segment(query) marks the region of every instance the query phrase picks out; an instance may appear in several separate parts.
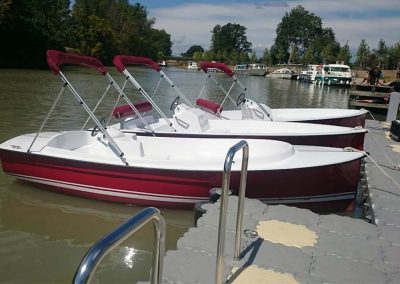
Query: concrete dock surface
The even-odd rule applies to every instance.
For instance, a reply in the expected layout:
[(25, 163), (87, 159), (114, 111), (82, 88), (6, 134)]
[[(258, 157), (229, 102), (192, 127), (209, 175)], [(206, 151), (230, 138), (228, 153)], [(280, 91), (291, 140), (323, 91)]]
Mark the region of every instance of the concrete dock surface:
[[(241, 245), (241, 257), (239, 261), (233, 262), (237, 204), (238, 197), (229, 196), (223, 278), (232, 283), (400, 283), (400, 172), (397, 166), (400, 165), (400, 143), (392, 140), (388, 137), (389, 126), (376, 121), (368, 120), (366, 127), (369, 131), (365, 139), (365, 148), (371, 158), (365, 158), (365, 169), (366, 181), (362, 187), (364, 192), (362, 196), (366, 218), (360, 219), (332, 214), (328, 215), (319, 215), (308, 210), (280, 205), (267, 205), (257, 200), (246, 199), (245, 204)], [(162, 283), (214, 283), (215, 279), (219, 213), (219, 202), (203, 206), (206, 212), (198, 221), (197, 227), (192, 227), (178, 241), (176, 250), (168, 251), (164, 260)]]

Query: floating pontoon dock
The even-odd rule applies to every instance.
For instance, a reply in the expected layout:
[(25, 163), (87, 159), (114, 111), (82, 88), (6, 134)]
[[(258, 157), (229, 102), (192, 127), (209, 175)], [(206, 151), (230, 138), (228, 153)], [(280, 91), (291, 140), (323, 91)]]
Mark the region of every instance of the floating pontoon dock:
[[(241, 257), (239, 261), (233, 261), (235, 234), (236, 211), (238, 198), (234, 196), (228, 198), (227, 228), (223, 270), (223, 279), (233, 283), (400, 283), (400, 172), (397, 167), (400, 163), (400, 143), (390, 139), (386, 133), (390, 130), (377, 121), (367, 121), (367, 127), (372, 135), (366, 135), (365, 145), (372, 158), (385, 173), (380, 170), (370, 159), (366, 158), (365, 168), (366, 180), (363, 186), (366, 218), (358, 219), (336, 215), (319, 215), (307, 210), (284, 206), (268, 206), (256, 200), (245, 199), (241, 247)], [(215, 283), (219, 208), (219, 202), (205, 206), (207, 211), (198, 221), (198, 226), (189, 229), (177, 243), (177, 250), (168, 251), (164, 260), (162, 283)]]

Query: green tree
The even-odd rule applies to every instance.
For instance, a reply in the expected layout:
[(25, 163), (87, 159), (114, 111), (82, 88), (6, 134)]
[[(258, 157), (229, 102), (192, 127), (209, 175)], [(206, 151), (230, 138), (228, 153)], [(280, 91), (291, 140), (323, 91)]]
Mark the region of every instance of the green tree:
[(203, 52), (197, 51), (195, 52), (194, 53), (192, 57), (193, 57), (193, 60), (198, 61), (204, 60), (203, 59)]
[(280, 46), (273, 45), (271, 48), (271, 53), (272, 63), (275, 64), (281, 64), (286, 62), (287, 60), (287, 54), (285, 51), (284, 47)]
[(195, 52), (199, 52), (203, 53), (204, 52), (204, 48), (199, 45), (192, 45), (185, 53), (181, 53), (182, 56), (187, 57), (193, 57), (193, 56)]
[(296, 46), (294, 45), (290, 47), (290, 56), (288, 62), (296, 64), (300, 63), (300, 59), (299, 48)]
[(281, 21), (278, 25), (276, 31), (277, 37), (276, 35), (274, 46), (276, 47), (270, 52), (273, 52), (273, 58), (281, 63), (288, 61), (291, 54), (290, 48), (296, 46), (298, 50), (299, 58), (303, 57), (307, 49), (312, 45), (317, 58), (321, 57), (322, 50), (329, 44), (331, 45), (331, 50), (334, 56), (339, 50), (340, 46), (336, 41), (333, 31), (329, 28), (322, 28), (322, 22), (321, 18), (312, 13), (309, 12), (300, 5), (291, 10), (290, 12), (285, 14)]
[(388, 61), (391, 63), (390, 68), (395, 69), (400, 69), (400, 41), (399, 41), (390, 47), (388, 52), (389, 56), (388, 57)]
[(271, 60), (270, 53), (267, 47), (266, 49), (265, 47), (262, 58), (263, 63), (267, 65), (267, 66), (271, 64)]
[(164, 29), (159, 30), (157, 29), (151, 28), (149, 32), (149, 37), (148, 37), (150, 41), (149, 43), (147, 52), (143, 52), (143, 50), (141, 53), (149, 57), (154, 58), (154, 54), (156, 54), (159, 52), (163, 53), (164, 56), (170, 56), (172, 52), (171, 47), (172, 46), (171, 41), (171, 35), (167, 33)]
[(315, 63), (314, 64), (318, 63), (315, 56), (314, 48), (315, 47), (311, 46), (309, 47), (308, 47), (302, 59), (302, 63), (306, 65)]
[(232, 50), (230, 54), (229, 55), (228, 64), (235, 65), (238, 63), (239, 58), (239, 54), (237, 50)]
[(50, 48), (57, 49), (63, 49), (63, 43), (69, 35), (67, 22), (69, 18), (69, 0), (26, 0), (12, 1), (2, 0), (0, 11), (0, 37), (2, 40), (0, 47), (0, 67), (22, 67), (27, 68), (42, 67), (46, 67), (46, 50)]
[(72, 43), (72, 47), (76, 48), (80, 52), (86, 55), (98, 57), (99, 58), (107, 63), (111, 62), (112, 57), (116, 50), (113, 50), (113, 42), (117, 37), (112, 27), (112, 22), (108, 21), (107, 16), (108, 7), (104, 1), (86, 0), (76, 0), (72, 12), (72, 19), (74, 27), (74, 37), (75, 43)]
[(358, 48), (357, 53), (357, 59), (356, 64), (362, 69), (366, 67), (367, 67), (369, 59), (370, 53), (370, 49), (368, 45), (365, 40), (366, 39), (362, 39)]
[(351, 56), (352, 58), (349, 46), (348, 41), (347, 41), (344, 46), (340, 48), (340, 51), (337, 57), (337, 60), (341, 62), (344, 62), (344, 64), (350, 64)]
[(334, 46), (333, 46), (330, 44), (328, 44), (322, 49), (321, 54), (322, 62), (326, 64), (333, 63), (334, 63), (336, 58), (334, 50)]
[(248, 52), (246, 52), (242, 50), (241, 52), (240, 50), (239, 57), (239, 62), (240, 64), (244, 64), (248, 62), (249, 62), (249, 57), (247, 53)]
[(11, 5), (13, 1), (11, 0), (0, 0), (0, 25), (5, 24), (7, 21), (12, 15), (10, 15)]
[(253, 63), (258, 62), (257, 55), (256, 54), (256, 50), (255, 52), (254, 48), (251, 54), (250, 61)]
[(388, 48), (386, 45), (385, 41), (382, 39), (381, 38), (378, 44), (378, 47), (374, 52), (377, 58), (378, 62), (381, 66), (383, 68), (387, 65), (388, 61)]
[(203, 55), (203, 59), (206, 61), (216, 60), (215, 59), (215, 55), (213, 51), (209, 50), (207, 51), (205, 51)]
[(251, 43), (247, 41), (246, 31), (246, 27), (236, 24), (229, 23), (223, 26), (217, 25), (213, 28), (212, 33), (211, 46), (211, 50), (215, 53), (222, 52), (226, 51), (228, 54), (235, 50), (240, 53), (241, 52), (245, 52), (247, 53), (251, 51)]
[(72, 12), (75, 34), (75, 43), (74, 47), (84, 54), (93, 55), (98, 57), (106, 63), (111, 63), (113, 56), (118, 53), (137, 55), (150, 57), (156, 60), (160, 52), (164, 55), (171, 55), (171, 42), (170, 35), (164, 30), (153, 29), (154, 19), (148, 19), (148, 14), (146, 8), (138, 3), (133, 5), (129, 4), (128, 0), (76, 0)]

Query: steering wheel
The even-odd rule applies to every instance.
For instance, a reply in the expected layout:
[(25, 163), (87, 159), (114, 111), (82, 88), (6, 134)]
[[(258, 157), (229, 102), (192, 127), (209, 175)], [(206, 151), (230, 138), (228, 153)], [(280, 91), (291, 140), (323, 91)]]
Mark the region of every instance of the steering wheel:
[[(96, 123), (92, 130), (91, 135), (93, 137), (97, 135), (97, 134), (100, 130), (98, 125)], [(102, 119), (101, 117), (100, 123), (105, 129), (106, 119), (104, 116)]]
[(173, 101), (170, 107), (170, 110), (173, 111), (179, 103), (179, 101), (180, 97), (178, 95)]
[(245, 99), (245, 93), (241, 93), (238, 97), (236, 101), (236, 106), (238, 107), (242, 104), (244, 103)]

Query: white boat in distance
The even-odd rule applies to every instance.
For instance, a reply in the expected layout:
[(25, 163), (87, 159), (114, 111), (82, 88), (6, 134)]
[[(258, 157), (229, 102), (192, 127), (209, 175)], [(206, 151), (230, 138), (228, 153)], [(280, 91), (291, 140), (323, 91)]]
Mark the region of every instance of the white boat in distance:
[[(165, 137), (185, 137), (259, 139), (270, 139), (283, 141), (298, 145), (308, 145), (332, 147), (353, 147), (357, 149), (363, 149), (364, 138), (366, 130), (362, 128), (355, 128), (326, 125), (318, 125), (307, 123), (279, 122), (260, 120), (229, 120), (219, 114), (223, 114), (221, 106), (207, 100), (200, 98), (196, 100), (197, 107), (192, 106), (189, 100), (154, 62), (147, 58), (132, 56), (118, 55), (112, 60), (117, 70), (124, 74), (126, 79), (125, 86), (129, 80), (133, 85), (147, 101), (148, 106), (153, 107), (161, 117), (157, 119), (147, 109), (142, 115), (137, 107), (134, 112), (130, 108), (135, 106), (129, 100), (129, 106), (123, 105), (118, 107), (113, 111), (120, 119), (119, 127), (125, 132), (135, 133), (137, 135), (155, 135)], [(147, 60), (145, 64), (160, 73), (160, 77), (165, 80), (178, 92), (178, 96), (172, 103), (170, 108), (173, 112), (173, 116), (169, 118), (163, 112), (145, 90), (126, 68), (127, 65), (142, 64)], [(200, 68), (210, 76), (209, 68), (214, 68), (221, 70), (215, 62), (212, 66), (202, 63)], [(186, 103), (179, 103), (179, 98), (183, 98)], [(140, 108), (144, 107), (146, 103), (140, 103)]]
[(241, 75), (248, 75), (248, 65), (246, 64), (237, 64), (239, 65), (235, 65), (233, 72), (236, 74)]
[(197, 62), (191, 61), (188, 63), (187, 70), (194, 71), (198, 71), (199, 69)]
[(300, 72), (298, 80), (310, 83), (314, 83), (315, 82), (315, 78), (318, 72), (318, 70), (321, 70), (322, 66), (323, 65), (317, 65), (309, 64), (306, 70)]
[(258, 63), (248, 64), (248, 75), (255, 76), (265, 76), (265, 75), (267, 72), (267, 66), (264, 64)]
[(294, 72), (291, 70), (287, 68), (282, 68), (278, 69), (269, 74), (269, 77), (272, 78), (287, 79), (291, 79)]
[(348, 65), (340, 64), (326, 64), (328, 65), (319, 66), (318, 71), (315, 77), (315, 83), (322, 85), (326, 84), (327, 85), (335, 85), (350, 86), (352, 79), (351, 69)]
[[(60, 91), (37, 133), (25, 134), (15, 137), (0, 144), (0, 157), (3, 171), (21, 180), (30, 182), (45, 188), (68, 194), (89, 198), (132, 204), (177, 208), (192, 208), (195, 203), (208, 199), (208, 192), (210, 188), (221, 186), (223, 165), (227, 151), (239, 141), (235, 139), (210, 139), (139, 137), (102, 124), (90, 108), (61, 70), (61, 65), (68, 64), (81, 65), (97, 69), (114, 89), (125, 96), (122, 90), (108, 73), (106, 68), (95, 58), (49, 50), (47, 54), (48, 65), (55, 75), (59, 75), (63, 83)], [(300, 206), (315, 210), (332, 211), (342, 211), (352, 207), (355, 200), (361, 163), (365, 153), (361, 151), (347, 151), (343, 149), (305, 146), (293, 146), (285, 142), (264, 140), (249, 140), (249, 159), (247, 179), (247, 197), (260, 199), (269, 203), (281, 203)], [(96, 125), (91, 129), (54, 132), (41, 132), (54, 108), (66, 89), (75, 97)], [(241, 157), (234, 157), (230, 187), (235, 193), (239, 187)]]
[[(228, 89), (232, 90), (236, 83), (240, 88), (240, 94), (234, 98), (225, 90), (221, 86), (211, 74), (208, 75), (218, 84), (218, 86), (226, 95), (224, 102), (228, 99), (233, 102), (235, 102), (235, 107), (240, 107), (240, 110), (224, 110), (221, 112), (221, 116), (234, 120), (248, 119), (274, 121), (279, 122), (301, 122), (319, 124), (333, 125), (350, 127), (365, 126), (365, 120), (369, 110), (361, 109), (348, 109), (326, 108), (271, 108), (265, 104), (257, 102), (246, 97), (247, 87), (244, 86), (228, 66), (222, 63), (203, 62), (201, 66), (214, 66), (224, 72), (228, 77), (232, 78), (232, 86)], [(206, 69), (202, 68), (205, 73)]]

